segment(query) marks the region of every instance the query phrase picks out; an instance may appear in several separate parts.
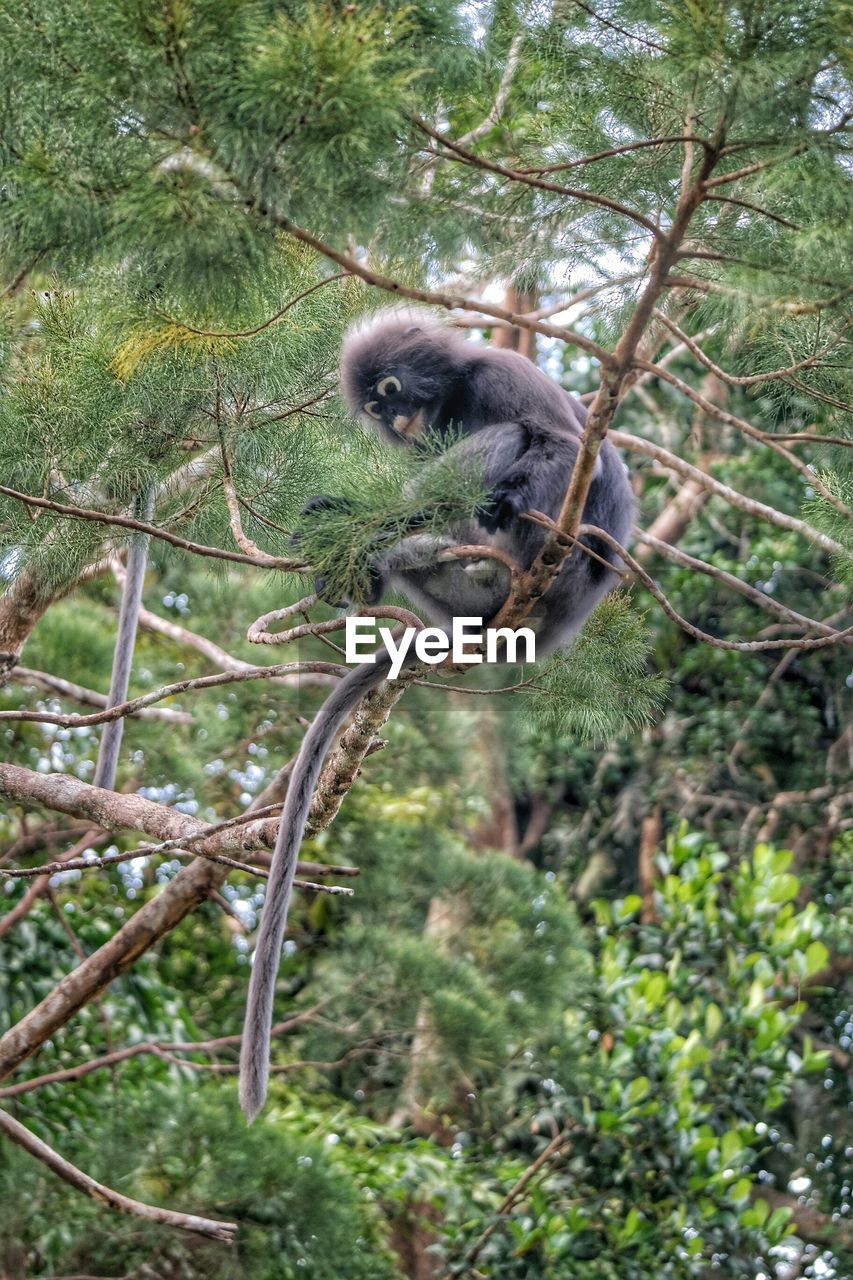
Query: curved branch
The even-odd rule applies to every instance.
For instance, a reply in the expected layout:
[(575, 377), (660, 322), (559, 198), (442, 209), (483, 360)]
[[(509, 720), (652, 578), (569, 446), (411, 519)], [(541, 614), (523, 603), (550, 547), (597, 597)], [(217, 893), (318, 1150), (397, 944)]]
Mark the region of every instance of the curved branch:
[[(106, 695), (49, 673), (17, 665), (7, 676), (7, 681), (34, 685), (56, 695), (69, 698), (80, 703), (106, 709), (108, 702)], [(151, 708), (132, 713), (138, 719), (156, 720), (174, 724), (193, 724), (193, 717), (190, 713), (168, 708)]]
[(853, 627), (814, 639), (793, 637), (775, 640), (737, 641), (724, 640), (702, 630), (682, 617), (675, 609), (664, 593), (634, 557), (606, 531), (592, 525), (580, 525), (579, 534), (589, 534), (602, 539), (610, 545), (660, 604), (666, 614), (686, 632), (695, 638), (709, 644), (715, 648), (745, 652), (755, 652), (788, 649), (810, 650), (822, 648), (847, 641), (853, 634)]
[(717, 202), (742, 208), (754, 212), (790, 229), (798, 231), (803, 230), (799, 225), (771, 211), (744, 199), (707, 194), (703, 197), (706, 202)]
[(146, 1204), (126, 1196), (97, 1181), (69, 1162), (5, 1111), (0, 1110), (0, 1132), (42, 1163), (61, 1179), (90, 1198), (118, 1212), (228, 1243), (233, 1243), (239, 1224), (206, 1218)]
[(549, 173), (569, 170), (602, 160), (643, 149), (666, 145), (692, 143), (700, 145), (707, 149), (710, 145), (708, 140), (693, 134), (680, 134), (638, 141), (607, 149), (581, 158), (577, 160), (558, 163), (544, 167), (537, 167), (517, 170), (519, 174), (540, 176)]
[(525, 29), (521, 28), (513, 38), (508, 52), (506, 64), (494, 101), (488, 113), (481, 123), (458, 139), (458, 145), (467, 145), (487, 135), (500, 120), (507, 102), (513, 79), (519, 64), (521, 51), (526, 35)]
[[(838, 337), (819, 351), (802, 361), (784, 368), (749, 376), (739, 376), (728, 373), (712, 361), (693, 338), (688, 335), (663, 312), (656, 310), (655, 314), (658, 320), (677, 337), (692, 354), (706, 367), (723, 381), (732, 386), (751, 386), (775, 379), (782, 379), (799, 371), (813, 367), (827, 354), (845, 340), (843, 336)], [(851, 328), (850, 323), (844, 328)]]
[(23, 720), (32, 722), (57, 724), (67, 727), (81, 727), (99, 724), (124, 717), (161, 700), (189, 690), (211, 688), (247, 680), (262, 679), (306, 672), (337, 676), (345, 674), (347, 667), (327, 662), (312, 661), (276, 664), (222, 672), (209, 676), (187, 679), (164, 686), (129, 701), (90, 715), (67, 715), (45, 712), (13, 711), (0, 712), (0, 720)]
[[(853, 513), (842, 500), (837, 497), (810, 467), (771, 435), (754, 427), (743, 419), (718, 406), (667, 370), (661, 368), (655, 374), (678, 390), (711, 417), (733, 427), (749, 437), (758, 441), (786, 460), (791, 467), (804, 477), (810, 486), (841, 514), (853, 519)], [(649, 372), (655, 371), (658, 367), (646, 361), (638, 360), (635, 365)], [(722, 372), (713, 367), (715, 373)]]
[(321, 280), (291, 299), (274, 315), (254, 328), (240, 331), (214, 331), (202, 329), (165, 315), (161, 317), (170, 324), (187, 332), (203, 337), (228, 339), (253, 337), (270, 327), (281, 319), (302, 300), (330, 283), (351, 277), (350, 271), (342, 271)]
[(777, 600), (732, 574), (686, 553), (679, 548), (644, 531), (636, 531), (634, 536), (636, 540), (654, 550), (663, 557), (683, 566), (704, 574), (726, 585), (760, 607), (793, 625), (798, 625), (823, 635), (841, 638), (842, 633), (822, 621), (808, 617), (782, 604)]
[(529, 319), (525, 316), (477, 299), (471, 299), (439, 291), (426, 290), (407, 285), (370, 269), (351, 256), (338, 250), (312, 233), (287, 219), (284, 215), (244, 195), (248, 205), (297, 240), (308, 245), (321, 255), (337, 263), (372, 286), (398, 297), (440, 307), (446, 310), (461, 310), (506, 321), (513, 327), (522, 328), (561, 340), (595, 357), (604, 366), (613, 364), (613, 357), (606, 349), (577, 331)]
[[(215, 1052), (221, 1048), (238, 1047), (242, 1040), (242, 1033), (198, 1042), (171, 1042), (149, 1041), (140, 1042), (83, 1062), (73, 1067), (61, 1069), (28, 1079), (0, 1089), (0, 1099), (16, 1097), (47, 1085), (76, 1082), (96, 1070), (117, 1065), (145, 1053), (202, 1053)], [(328, 999), (277, 1024), (273, 1028), (271, 1034), (277, 1036), (298, 1028), (314, 1019)]]

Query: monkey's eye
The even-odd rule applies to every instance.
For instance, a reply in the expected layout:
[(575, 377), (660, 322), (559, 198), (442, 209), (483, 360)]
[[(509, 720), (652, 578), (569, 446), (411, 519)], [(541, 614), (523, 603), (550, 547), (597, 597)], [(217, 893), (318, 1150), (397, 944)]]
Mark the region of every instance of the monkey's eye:
[(371, 417), (376, 420), (381, 420), (381, 414), (378, 401), (372, 401), (367, 403), (363, 406), (363, 410)]
[(399, 393), (402, 389), (402, 385), (399, 379), (394, 376), (386, 376), (377, 383), (376, 389), (379, 396), (385, 397), (391, 394)]

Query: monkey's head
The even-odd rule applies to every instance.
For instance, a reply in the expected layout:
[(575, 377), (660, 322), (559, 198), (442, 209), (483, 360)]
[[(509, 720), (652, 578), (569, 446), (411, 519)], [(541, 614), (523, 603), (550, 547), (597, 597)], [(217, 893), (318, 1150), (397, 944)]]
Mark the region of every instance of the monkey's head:
[(353, 414), (392, 443), (415, 443), (426, 434), (442, 430), (447, 424), (445, 406), (452, 398), (464, 371), (465, 344), (458, 335), (424, 313), (396, 310), (383, 313), (347, 335), (342, 348), (340, 367), (342, 392)]

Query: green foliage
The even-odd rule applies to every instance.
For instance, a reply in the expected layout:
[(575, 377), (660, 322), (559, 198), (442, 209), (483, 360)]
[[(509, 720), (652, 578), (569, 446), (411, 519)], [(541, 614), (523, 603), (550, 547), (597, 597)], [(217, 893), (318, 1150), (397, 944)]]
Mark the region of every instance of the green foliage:
[(614, 593), (599, 606), (584, 628), (579, 641), (569, 649), (552, 656), (535, 678), (535, 696), (528, 702), (531, 713), (543, 727), (579, 741), (600, 740), (651, 723), (666, 697), (667, 681), (665, 675), (649, 672), (650, 643), (641, 616), (636, 613), (627, 593)]
[(327, 599), (363, 600), (369, 593), (371, 564), (411, 531), (439, 535), (451, 525), (472, 516), (485, 495), (477, 465), (442, 456), (438, 444), (417, 452), (377, 446), (370, 452), (369, 465), (343, 472), (337, 486), (344, 503), (341, 507), (307, 513), (298, 523), (299, 555), (325, 579)]
[(334, 1157), (333, 1147), (318, 1140), (316, 1133), (297, 1135), (275, 1125), (256, 1126), (233, 1139), (240, 1122), (233, 1094), (216, 1087), (187, 1089), (176, 1079), (126, 1094), (122, 1109), (94, 1117), (86, 1131), (72, 1125), (51, 1138), (64, 1141), (66, 1153), (85, 1164), (91, 1173), (140, 1198), (236, 1221), (240, 1227), (236, 1249), (155, 1226), (105, 1215), (103, 1209), (40, 1172), (39, 1167), (21, 1153), (4, 1162), (0, 1176), (0, 1195), (9, 1210), (4, 1214), (3, 1241), (29, 1260), (29, 1274), (79, 1266), (130, 1270), (142, 1264), (166, 1268), (169, 1274), (223, 1280), (238, 1273), (254, 1280), (295, 1280), (302, 1276), (330, 1280), (343, 1274), (356, 1280), (390, 1280), (396, 1274), (377, 1207), (365, 1198)]
[[(789, 1209), (770, 1211), (757, 1176), (772, 1144), (766, 1116), (787, 1101), (795, 1079), (826, 1070), (827, 1054), (794, 1037), (804, 1011), (802, 990), (826, 962), (825, 925), (814, 902), (797, 910), (798, 879), (790, 871), (792, 854), (759, 845), (752, 858), (735, 863), (706, 837), (682, 827), (659, 860), (663, 875), (654, 888), (654, 920), (639, 921), (643, 900), (635, 896), (595, 904), (598, 939), (598, 995), (587, 1020), (580, 1018), (571, 1060), (541, 1064), (541, 1105), (532, 1129), (549, 1135), (555, 1125), (568, 1125), (570, 1146), (540, 1195), (534, 1195), (481, 1250), (477, 1268), (488, 1277), (559, 1275), (604, 1280), (685, 1279), (703, 1274), (712, 1256), (726, 1251), (728, 1275), (750, 1277), (753, 1253), (777, 1246), (791, 1230)], [(461, 1229), (460, 1250), (486, 1226), (483, 1218)]]
[[(15, 1274), (119, 1274), (390, 1277), (412, 1267), (388, 1255), (390, 1232), (454, 1265), (497, 1222), (475, 1265), (489, 1280), (686, 1280), (712, 1272), (739, 1280), (795, 1267), (831, 1278), (853, 1272), (840, 1240), (798, 1257), (786, 1218), (762, 1193), (807, 1172), (809, 1201), (844, 1223), (850, 1195), (843, 1129), (851, 1094), (838, 1066), (853, 1033), (843, 992), (809, 986), (825, 964), (849, 950), (851, 842), (836, 805), (846, 786), (847, 656), (842, 646), (796, 655), (726, 653), (697, 644), (661, 613), (618, 596), (604, 604), (574, 649), (495, 715), (490, 739), (475, 698), (411, 689), (334, 826), (311, 845), (311, 856), (360, 866), (354, 899), (299, 898), (277, 992), (283, 1011), (322, 1011), (276, 1044), (274, 1108), (248, 1133), (237, 1120), (232, 1087), (151, 1054), (10, 1101), (17, 1115), (94, 1174), (150, 1201), (240, 1218), (236, 1255), (115, 1218), (54, 1181), (23, 1154), (3, 1148), (0, 1268)], [(227, 458), (248, 537), (285, 556), (303, 504), (315, 493), (346, 493), (358, 511), (302, 524), (303, 550), (341, 595), (364, 591), (364, 562), (427, 504), (433, 531), (477, 504), (477, 481), (378, 453), (334, 401), (335, 365), (346, 325), (380, 298), (295, 244), (289, 219), (402, 282), (464, 291), (502, 278), (551, 298), (606, 285), (569, 319), (605, 346), (619, 338), (653, 264), (647, 225), (671, 227), (686, 156), (681, 140), (625, 151), (632, 141), (726, 134), (717, 195), (697, 208), (678, 270), (692, 281), (678, 319), (721, 367), (743, 378), (808, 361), (792, 376), (722, 389), (687, 351), (669, 369), (765, 432), (849, 437), (849, 15), (844, 0), (765, 0), (749, 5), (621, 0), (532, 10), (431, 0), (358, 6), (265, 0), (185, 0), (154, 7), (118, 0), (0, 4), (0, 76), (12, 87), (0, 104), (0, 480), (30, 494), (122, 513), (155, 484), (158, 522), (189, 538), (233, 551), (222, 485)], [(41, 1048), (20, 1079), (151, 1038), (182, 1042), (239, 1032), (259, 885), (239, 875)], [(175, 701), (192, 724), (127, 723), (119, 785), (212, 821), (248, 803), (292, 754), (324, 691), (249, 682)], [(66, 873), (1, 944), (0, 1017), (14, 1023), (179, 871), (172, 858), (138, 860), (106, 873)], [(673, 387), (654, 378), (622, 402), (618, 426), (704, 464), (726, 485), (815, 524), (847, 546), (850, 523), (783, 459), (702, 415)], [(713, 497), (684, 529), (679, 545), (809, 616), (844, 617), (850, 564)], [(145, 605), (253, 662), (246, 623), (304, 593), (304, 586), (153, 543)], [(60, 594), (125, 535), (0, 497), (0, 574)], [(104, 574), (53, 604), (27, 645), (26, 663), (107, 690), (117, 594)], [(679, 611), (721, 638), (752, 637), (776, 622), (712, 580), (659, 559), (651, 570)], [(3, 755), (20, 764), (90, 778), (100, 732), (11, 722), (2, 726)], [(138, 641), (132, 693), (214, 668), (191, 646), (145, 631)], [(412, 115), (425, 116), (487, 161), (549, 175), (563, 191), (517, 184), (479, 165), (430, 156)], [(637, 894), (639, 831), (658, 806), (669, 840), (649, 919)], [(792, 447), (842, 502), (852, 503), (844, 449), (801, 440)], [(631, 455), (643, 527), (673, 499), (671, 475)], [(518, 859), (470, 851), (518, 825), (545, 808), (548, 831)], [(595, 363), (540, 340), (541, 361), (577, 392), (597, 385)], [(504, 1214), (504, 1196), (564, 1123), (571, 1144)], [(1, 856), (42, 858), (71, 844), (61, 833), (31, 856), (8, 851), (41, 817), (0, 813)], [(409, 1099), (412, 1062), (421, 1065), (419, 1123), (437, 1142), (386, 1124)], [(584, 934), (565, 890), (585, 902), (592, 869), (604, 863), (595, 936)], [(19, 681), (3, 687), (1, 707), (79, 707)], [(28, 885), (7, 875), (0, 885), (5, 910), (21, 903)], [(757, 841), (765, 821), (797, 859)], [(494, 112), (511, 45), (521, 57)], [(441, 485), (400, 501), (403, 482)], [(603, 195), (634, 210), (640, 221), (596, 202)]]

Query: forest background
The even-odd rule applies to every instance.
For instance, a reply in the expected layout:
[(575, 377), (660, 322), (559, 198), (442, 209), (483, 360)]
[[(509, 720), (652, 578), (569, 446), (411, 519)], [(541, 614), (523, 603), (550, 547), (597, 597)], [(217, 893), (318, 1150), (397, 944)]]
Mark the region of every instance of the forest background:
[[(556, 0), (550, 3), (279, 3), (274, 0), (3, 0), (0, 4), (0, 359), (0, 670), (0, 1276), (219, 1278), (749, 1278), (851, 1276), (853, 732), (849, 721), (851, 532), (849, 177), (852, 121), (849, 7), (841, 0)], [(356, 714), (320, 779), (281, 970), (271, 1106), (250, 1130), (237, 1110), (234, 1074), (252, 943), (289, 760), (340, 668), (330, 607), (311, 603), (290, 540), (305, 500), (319, 491), (357, 496), (359, 518), (328, 536), (328, 561), (351, 574), (398, 518), (406, 459), (391, 461), (353, 427), (336, 395), (336, 358), (348, 324), (394, 298), (420, 302), (483, 339), (520, 349), (591, 407), (584, 449), (547, 555), (508, 605), (516, 622), (574, 544), (599, 442), (608, 431), (631, 468), (639, 515), (627, 577), (569, 654), (540, 669), (382, 687)], [(297, 642), (277, 654), (245, 638), (255, 619), (302, 603), (261, 630), (305, 622)], [(137, 626), (129, 690), (121, 667)]]

